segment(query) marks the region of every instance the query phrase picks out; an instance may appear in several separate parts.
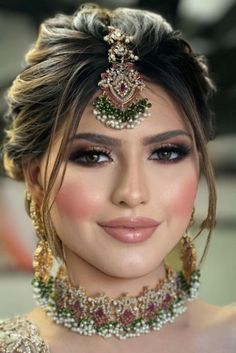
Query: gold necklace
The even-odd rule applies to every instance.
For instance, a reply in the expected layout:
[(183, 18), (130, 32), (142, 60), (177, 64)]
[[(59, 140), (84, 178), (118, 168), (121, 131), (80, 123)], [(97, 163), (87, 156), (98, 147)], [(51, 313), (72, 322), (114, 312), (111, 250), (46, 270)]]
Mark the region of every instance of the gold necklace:
[(60, 269), (55, 277), (51, 276), (47, 282), (39, 277), (35, 277), (32, 282), (37, 303), (43, 307), (48, 315), (52, 317), (53, 321), (77, 333), (90, 336), (96, 334), (105, 337), (115, 336), (122, 339), (138, 336), (143, 333), (147, 333), (153, 330), (160, 330), (162, 326), (173, 321), (186, 310), (186, 301), (191, 300), (197, 297), (200, 283), (200, 271), (197, 270), (193, 272), (188, 283), (181, 272), (175, 272), (166, 266), (166, 278), (158, 282), (157, 286), (153, 289), (144, 288), (142, 292), (137, 296), (133, 296), (122, 295), (117, 298), (112, 299), (103, 294), (91, 296), (87, 294), (85, 289), (81, 287), (75, 288), (69, 282), (68, 278), (64, 275)]

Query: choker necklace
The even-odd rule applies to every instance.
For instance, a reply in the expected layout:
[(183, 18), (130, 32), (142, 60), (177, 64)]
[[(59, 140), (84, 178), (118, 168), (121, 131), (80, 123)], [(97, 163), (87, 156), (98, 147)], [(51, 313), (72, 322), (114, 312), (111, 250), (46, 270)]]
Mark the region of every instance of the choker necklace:
[(47, 314), (52, 317), (53, 321), (77, 333), (90, 336), (96, 334), (105, 337), (109, 337), (114, 336), (120, 339), (124, 339), (137, 336), (143, 333), (147, 333), (153, 330), (160, 330), (163, 325), (173, 322), (176, 318), (186, 310), (186, 302), (197, 297), (200, 283), (200, 270), (195, 270), (187, 281), (181, 272), (175, 272), (166, 265), (166, 278), (160, 281), (154, 289), (144, 288), (142, 292), (137, 296), (128, 296), (124, 294), (115, 299), (111, 299), (104, 294), (88, 295), (85, 290), (81, 287), (76, 288), (71, 285), (68, 278), (65, 274), (65, 270), (60, 269), (55, 277), (52, 276), (46, 281), (39, 277), (35, 277), (32, 282), (37, 303), (44, 308)]

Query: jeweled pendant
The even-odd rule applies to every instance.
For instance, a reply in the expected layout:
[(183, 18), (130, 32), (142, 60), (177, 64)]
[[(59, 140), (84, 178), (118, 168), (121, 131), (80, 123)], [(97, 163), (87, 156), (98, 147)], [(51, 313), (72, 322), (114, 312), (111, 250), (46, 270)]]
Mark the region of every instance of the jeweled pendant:
[(129, 47), (132, 37), (126, 35), (119, 30), (113, 27), (109, 27), (110, 33), (104, 38), (111, 46), (108, 52), (108, 59), (111, 64), (111, 67), (101, 74), (101, 79), (98, 84), (98, 87), (103, 91), (96, 99), (94, 103), (94, 116), (108, 127), (116, 129), (133, 128), (141, 123), (144, 119), (150, 115), (148, 109), (152, 106), (148, 99), (142, 96), (141, 91), (146, 87), (140, 73), (134, 68), (133, 62), (137, 61), (138, 58)]

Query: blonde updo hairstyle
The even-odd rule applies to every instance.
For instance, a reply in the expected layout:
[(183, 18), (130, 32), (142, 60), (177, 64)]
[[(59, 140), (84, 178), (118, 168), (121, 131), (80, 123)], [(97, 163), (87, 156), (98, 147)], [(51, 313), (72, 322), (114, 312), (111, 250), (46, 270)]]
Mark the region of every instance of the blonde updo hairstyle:
[(198, 234), (204, 229), (208, 229), (208, 235), (205, 249), (202, 259), (205, 255), (215, 221), (216, 196), (213, 173), (206, 146), (208, 141), (214, 137), (213, 115), (210, 108), (210, 99), (214, 91), (214, 87), (208, 75), (208, 70), (204, 57), (193, 53), (191, 48), (178, 31), (174, 31), (171, 27), (160, 15), (138, 9), (119, 8), (113, 11), (108, 10), (92, 4), (85, 4), (78, 12), (71, 16), (63, 15), (58, 15), (45, 21), (41, 25), (37, 40), (32, 48), (26, 55), (26, 65), (24, 69), (16, 78), (8, 92), (8, 101), (9, 109), (6, 115), (6, 132), (2, 150), (4, 169), (7, 175), (15, 180), (24, 181), (24, 170), (32, 161), (45, 155), (49, 156), (52, 145), (58, 132), (63, 128), (63, 139), (51, 174), (45, 191), (42, 209), (42, 217), (49, 243), (55, 255), (62, 258), (62, 248), (61, 243), (55, 232), (50, 216), (50, 195), (62, 162), (66, 157), (66, 147), (69, 141), (75, 134), (82, 114), (86, 106), (98, 89), (97, 85), (101, 74), (109, 67), (108, 56), (109, 46), (103, 39), (107, 32), (110, 25), (118, 28), (127, 34), (133, 36), (133, 49), (139, 58), (135, 66), (144, 76), (162, 87), (179, 105), (185, 114), (194, 134), (201, 161), (201, 168), (207, 182), (209, 193), (209, 199), (208, 210), (206, 218), (202, 223)]

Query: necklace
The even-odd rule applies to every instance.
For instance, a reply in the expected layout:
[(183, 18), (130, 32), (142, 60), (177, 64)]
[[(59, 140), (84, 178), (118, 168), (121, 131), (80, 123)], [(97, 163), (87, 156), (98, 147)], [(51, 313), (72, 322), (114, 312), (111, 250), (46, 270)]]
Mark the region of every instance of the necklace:
[(138, 336), (143, 333), (147, 333), (153, 330), (160, 330), (163, 325), (173, 322), (179, 315), (186, 311), (186, 302), (197, 297), (200, 283), (200, 271), (196, 270), (192, 274), (189, 281), (186, 281), (182, 272), (175, 272), (166, 266), (166, 278), (160, 281), (154, 289), (144, 288), (142, 292), (137, 296), (132, 297), (124, 294), (115, 299), (111, 299), (104, 294), (98, 294), (90, 297), (82, 287), (75, 288), (69, 282), (68, 278), (64, 275), (60, 269), (55, 277), (51, 276), (47, 282), (36, 276), (32, 281), (36, 302), (44, 308), (47, 314), (52, 317), (53, 321), (77, 333), (90, 336), (96, 334), (105, 337), (115, 336), (122, 339)]

